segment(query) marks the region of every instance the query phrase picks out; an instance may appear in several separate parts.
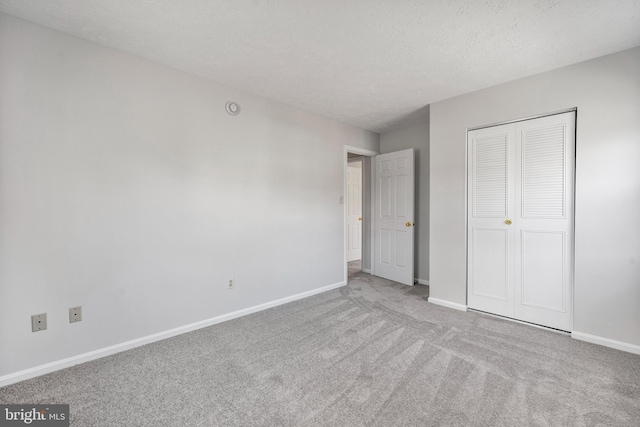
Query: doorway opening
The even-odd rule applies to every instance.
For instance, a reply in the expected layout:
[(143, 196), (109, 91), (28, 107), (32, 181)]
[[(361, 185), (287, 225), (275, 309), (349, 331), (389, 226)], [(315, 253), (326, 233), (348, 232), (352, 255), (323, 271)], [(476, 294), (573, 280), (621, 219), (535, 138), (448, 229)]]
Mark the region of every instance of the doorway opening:
[(377, 152), (356, 147), (345, 146), (344, 153), (344, 234), (345, 238), (344, 247), (344, 279), (346, 284), (350, 277), (362, 272), (372, 274), (373, 229), (372, 224), (373, 217), (372, 208), (372, 174), (373, 156), (377, 155)]
[[(361, 253), (361, 262), (360, 271), (402, 284), (413, 286), (414, 280), (415, 157), (413, 148), (382, 154), (369, 150), (346, 146), (344, 150), (343, 187), (343, 195), (340, 199), (344, 206), (344, 282), (348, 284), (349, 274), (349, 218), (348, 201), (344, 201), (348, 193), (348, 178), (350, 153), (352, 162), (359, 156), (362, 160), (362, 215), (352, 217), (360, 222), (360, 237), (351, 233), (352, 238), (356, 243), (360, 243)], [(353, 269), (357, 274), (358, 266), (354, 262)]]
[(348, 273), (349, 277), (362, 270), (363, 232), (363, 181), (364, 157), (348, 153), (347, 178), (347, 191), (345, 198), (347, 214), (347, 253)]

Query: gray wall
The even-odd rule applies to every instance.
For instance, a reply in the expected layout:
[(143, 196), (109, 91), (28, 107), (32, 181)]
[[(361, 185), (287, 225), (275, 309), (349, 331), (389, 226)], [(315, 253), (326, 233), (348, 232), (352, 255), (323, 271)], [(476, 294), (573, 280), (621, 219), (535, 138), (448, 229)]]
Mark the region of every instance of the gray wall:
[(555, 70), (443, 101), (431, 105), (431, 200), (430, 293), (432, 297), (466, 305), (465, 183), (466, 163), (466, 132), (467, 128), (577, 107), (575, 297), (574, 331), (640, 346), (640, 193), (640, 60), (640, 47), (615, 54)]
[[(344, 282), (344, 211), (339, 199), (343, 194), (344, 144), (378, 151), (379, 135), (223, 86), (148, 61), (27, 22), (0, 13), (0, 309), (0, 382), (5, 375), (272, 301)], [(48, 312), (48, 331), (31, 333), (30, 315)], [(83, 306), (83, 322), (68, 324), (68, 307)], [(236, 100), (243, 109), (235, 118), (225, 113), (225, 101)], [(227, 291), (227, 280), (234, 276), (236, 288)]]
[(410, 148), (415, 148), (416, 196), (415, 206), (416, 210), (415, 243), (415, 277), (425, 282), (429, 281), (430, 274), (429, 269), (429, 224), (430, 152), (430, 126), (428, 123), (392, 131), (380, 135), (380, 150), (382, 154)]

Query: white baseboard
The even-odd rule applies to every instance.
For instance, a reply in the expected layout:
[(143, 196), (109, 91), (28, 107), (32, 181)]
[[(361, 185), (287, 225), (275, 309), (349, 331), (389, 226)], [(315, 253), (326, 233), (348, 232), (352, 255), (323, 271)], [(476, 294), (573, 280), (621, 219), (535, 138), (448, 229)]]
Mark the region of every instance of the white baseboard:
[(414, 278), (414, 283), (416, 283), (416, 282), (422, 285), (429, 285), (429, 281), (427, 280), (422, 279)]
[(371, 274), (371, 269), (362, 269), (362, 272), (369, 274)]
[(628, 343), (601, 337), (579, 332), (571, 332), (571, 337), (575, 339), (592, 343), (636, 354), (640, 355), (640, 346)]
[(427, 302), (442, 306), (454, 309), (461, 311), (467, 311), (467, 305), (452, 302), (445, 300), (438, 299), (431, 297), (429, 297)]
[(151, 343), (234, 319), (281, 305), (335, 289), (346, 285), (343, 281), (330, 285), (276, 300), (233, 312), (165, 331), (96, 350), (67, 358), (31, 368), (6, 375), (0, 377), (0, 387), (12, 384), (62, 369), (79, 364), (104, 357)]

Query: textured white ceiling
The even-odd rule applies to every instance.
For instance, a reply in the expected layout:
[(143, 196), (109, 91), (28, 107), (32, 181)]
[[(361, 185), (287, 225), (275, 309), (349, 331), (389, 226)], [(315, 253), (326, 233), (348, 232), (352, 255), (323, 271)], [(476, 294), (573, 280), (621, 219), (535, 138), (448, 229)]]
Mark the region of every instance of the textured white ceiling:
[(640, 0), (252, 0), (0, 0), (0, 11), (192, 73), (237, 88), (370, 130), (382, 132), (425, 121), (426, 105), (446, 98), (640, 45)]

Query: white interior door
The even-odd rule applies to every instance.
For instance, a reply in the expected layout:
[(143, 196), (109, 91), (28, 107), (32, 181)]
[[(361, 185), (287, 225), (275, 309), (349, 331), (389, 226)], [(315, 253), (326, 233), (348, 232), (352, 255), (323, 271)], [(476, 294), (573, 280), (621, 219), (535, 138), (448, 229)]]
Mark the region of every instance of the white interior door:
[(413, 149), (399, 151), (375, 156), (375, 188), (374, 211), (374, 275), (408, 285), (413, 285), (414, 275), (414, 187), (415, 183), (414, 170), (414, 153)]
[(347, 250), (347, 262), (359, 260), (362, 258), (362, 164), (360, 161), (359, 167), (350, 165), (347, 168), (347, 239), (348, 243)]
[(472, 131), (468, 135), (469, 160), (468, 215), (468, 307), (563, 330), (572, 330), (573, 241), (575, 146), (575, 113), (571, 112)]

